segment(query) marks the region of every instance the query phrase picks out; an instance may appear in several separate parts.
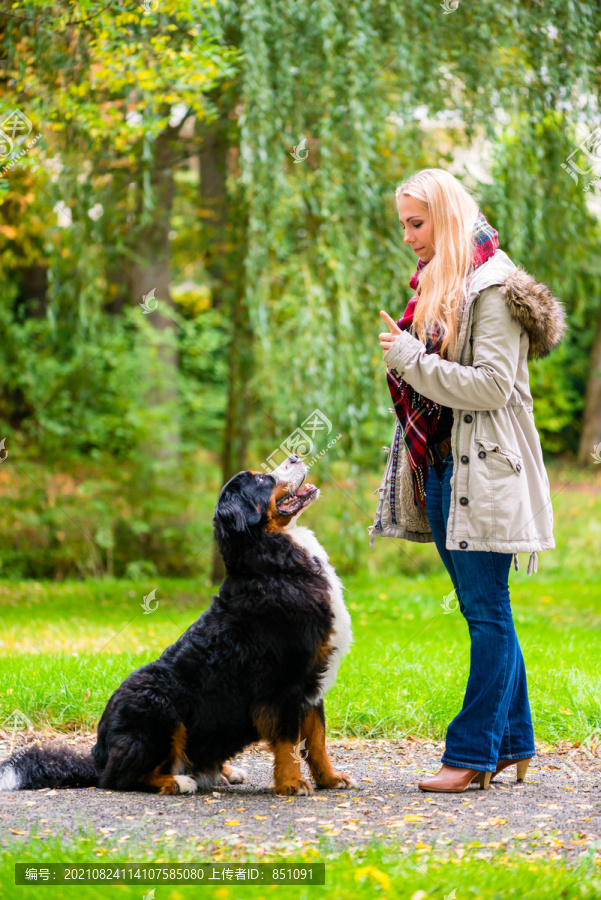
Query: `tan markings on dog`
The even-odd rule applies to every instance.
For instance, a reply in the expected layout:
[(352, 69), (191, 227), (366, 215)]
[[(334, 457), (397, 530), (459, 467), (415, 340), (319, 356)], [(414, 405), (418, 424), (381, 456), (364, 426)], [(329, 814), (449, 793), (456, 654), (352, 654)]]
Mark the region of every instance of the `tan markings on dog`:
[(290, 517), (282, 515), (278, 512), (276, 504), (289, 492), (287, 483), (283, 482), (275, 485), (271, 495), (267, 515), (267, 523), (265, 529), (268, 532), (282, 531), (290, 521)]
[(329, 658), (333, 650), (329, 637), (318, 648), (314, 661), (314, 668), (316, 669), (325, 670)]
[(149, 786), (158, 788), (160, 794), (179, 794), (179, 788), (172, 773), (174, 768), (178, 768), (180, 762), (187, 766), (191, 764), (185, 752), (187, 740), (187, 732), (183, 723), (179, 723), (174, 732), (172, 738), (171, 748), (166, 759), (151, 772), (144, 775), (138, 780)]
[(268, 707), (261, 707), (253, 714), (253, 722), (259, 734), (259, 738), (270, 743), (274, 741), (277, 733), (277, 719), (274, 711)]
[(301, 741), (305, 738), (305, 749), (307, 753), (307, 761), (312, 775), (318, 787), (325, 788), (333, 788), (354, 783), (349, 776), (335, 771), (327, 754), (325, 738), (325, 729), (320, 716), (316, 708), (311, 708), (301, 723)]
[(300, 743), (300, 739), (295, 743), (288, 741), (277, 741), (271, 742), (271, 748), (274, 755), (274, 785), (276, 794), (285, 795), (303, 794), (308, 795), (313, 793), (313, 788), (302, 776), (298, 748)]

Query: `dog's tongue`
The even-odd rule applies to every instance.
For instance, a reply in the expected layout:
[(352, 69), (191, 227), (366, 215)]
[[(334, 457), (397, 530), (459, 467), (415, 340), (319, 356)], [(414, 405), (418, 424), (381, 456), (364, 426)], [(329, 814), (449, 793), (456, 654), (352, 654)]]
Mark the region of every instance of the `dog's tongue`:
[(295, 490), (294, 496), (298, 497), (302, 497), (307, 493), (314, 489), (314, 485), (306, 482), (296, 491)]
[(313, 490), (315, 486), (310, 483), (305, 483), (300, 487), (289, 497), (286, 500), (279, 504), (280, 509), (288, 512), (294, 510), (299, 507), (299, 502), (302, 498)]

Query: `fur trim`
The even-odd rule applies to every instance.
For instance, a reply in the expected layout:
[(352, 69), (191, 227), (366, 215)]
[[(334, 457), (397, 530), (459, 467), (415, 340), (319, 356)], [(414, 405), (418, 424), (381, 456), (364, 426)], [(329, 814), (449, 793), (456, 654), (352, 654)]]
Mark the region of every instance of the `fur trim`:
[(537, 281), (521, 267), (517, 266), (506, 278), (500, 288), (505, 297), (513, 317), (524, 326), (529, 335), (528, 360), (545, 357), (556, 348), (564, 336), (567, 329), (566, 312), (563, 303), (557, 299), (545, 284)]

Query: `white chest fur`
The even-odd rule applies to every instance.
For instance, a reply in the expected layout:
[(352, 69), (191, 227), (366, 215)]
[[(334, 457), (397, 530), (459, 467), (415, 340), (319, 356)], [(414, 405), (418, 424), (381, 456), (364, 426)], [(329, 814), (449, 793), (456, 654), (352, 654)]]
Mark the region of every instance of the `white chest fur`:
[(295, 543), (319, 559), (322, 564), (324, 574), (330, 584), (330, 604), (334, 619), (332, 635), (330, 640), (333, 650), (330, 656), (327, 669), (322, 679), (319, 693), (314, 697), (314, 702), (319, 701), (335, 682), (340, 661), (347, 654), (353, 640), (350, 615), (344, 602), (343, 593), (344, 588), (329, 560), (328, 554), (319, 542), (313, 531), (306, 527), (297, 525), (287, 529), (287, 533)]

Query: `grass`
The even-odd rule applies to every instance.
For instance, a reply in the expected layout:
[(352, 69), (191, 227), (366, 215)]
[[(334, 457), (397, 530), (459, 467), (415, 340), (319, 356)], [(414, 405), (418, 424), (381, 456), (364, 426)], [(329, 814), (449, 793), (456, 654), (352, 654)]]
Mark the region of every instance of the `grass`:
[[(327, 699), (328, 736), (400, 737), (408, 734), (443, 739), (448, 723), (460, 708), (469, 667), (469, 638), (466, 624), (458, 611), (445, 615), (441, 605), (452, 586), (433, 545), (379, 539), (371, 550), (365, 528), (374, 519), (376, 476), (353, 480), (342, 468), (324, 486), (324, 502), (312, 510), (305, 523), (313, 528), (342, 576), (356, 640)], [(318, 895), (336, 898), (385, 897), (389, 900), (535, 898), (601, 898), (600, 848), (592, 846), (573, 863), (566, 863), (552, 839), (510, 840), (500, 846), (482, 846), (479, 842), (433, 850), (426, 845), (385, 842), (374, 835), (368, 847), (339, 851), (322, 839), (319, 846), (299, 846), (284, 838), (278, 845), (249, 852), (201, 836), (111, 846), (110, 839), (81, 827), (73, 834), (34, 834), (24, 839), (0, 829), (0, 885), (6, 898), (31, 896), (31, 888), (14, 886), (14, 861), (47, 862), (137, 861), (326, 861), (325, 887), (205, 887), (206, 895), (226, 900), (249, 895), (267, 899), (277, 888), (278, 896), (303, 899)], [(135, 668), (157, 657), (207, 606), (218, 587), (202, 576), (187, 580), (122, 581), (109, 579), (74, 582), (0, 581), (0, 723), (17, 709), (27, 715), (36, 729), (93, 729), (112, 691)], [(511, 571), (510, 586), (515, 622), (526, 662), (536, 739), (544, 743), (580, 739), (601, 728), (599, 659), (601, 655), (601, 492), (587, 488), (579, 471), (550, 470), (557, 549), (540, 554), (536, 576), (525, 576), (527, 555), (522, 553), (520, 572)], [(196, 886), (159, 886), (156, 897), (177, 900), (198, 895)], [(111, 886), (113, 896), (143, 898), (151, 885)], [(44, 887), (43, 896), (53, 899), (73, 896), (73, 887)], [(139, 604), (155, 587), (159, 608), (146, 616)], [(75, 893), (84, 900), (99, 896), (103, 886), (80, 886)], [(207, 546), (204, 572), (208, 571), (210, 550)]]
[[(135, 668), (157, 657), (209, 603), (212, 590), (199, 580), (177, 582), (157, 579), (154, 584), (104, 580), (72, 583), (0, 583), (0, 615), (3, 621), (0, 663), (0, 723), (17, 708), (37, 726), (64, 729), (93, 728), (114, 688)], [(460, 709), (469, 667), (469, 637), (465, 621), (458, 611), (446, 615), (440, 605), (451, 586), (446, 574), (386, 577), (362, 574), (345, 578), (346, 601), (352, 616), (355, 643), (341, 667), (337, 682), (326, 698), (329, 736), (400, 737), (410, 734), (441, 739), (451, 718)], [(512, 573), (510, 580), (514, 616), (527, 668), (536, 739), (545, 742), (582, 738), (601, 726), (598, 699), (601, 692), (601, 578), (570, 580)], [(139, 603), (157, 585), (158, 610), (146, 616)]]
[[(263, 887), (231, 885), (203, 886), (202, 893), (220, 900), (236, 900), (243, 896), (266, 900), (276, 891), (280, 900), (307, 900), (311, 897), (327, 897), (338, 900), (385, 897), (389, 900), (421, 900), (450, 897), (460, 900), (521, 900), (526, 897), (548, 900), (570, 899), (590, 900), (601, 897), (601, 858), (592, 850), (585, 851), (573, 864), (565, 864), (554, 852), (549, 838), (545, 847), (535, 841), (510, 841), (506, 847), (487, 848), (477, 841), (434, 854), (426, 847), (374, 840), (366, 847), (340, 850), (323, 838), (318, 846), (300, 848), (289, 842), (277, 848), (259, 848), (255, 851), (237, 849), (223, 843), (193, 837), (187, 840), (167, 838), (159, 846), (154, 842), (129, 843), (126, 847), (101, 846), (98, 837), (83, 828), (78, 835), (67, 838), (35, 836), (20, 844), (0, 844), (0, 882), (3, 886), (3, 898), (31, 898), (32, 886), (14, 886), (14, 862), (49, 863), (153, 862), (158, 863), (213, 862), (273, 862), (292, 863), (325, 862), (327, 883), (323, 886), (276, 885)], [(42, 896), (51, 900), (61, 900), (77, 895), (78, 900), (90, 900), (104, 894), (116, 897), (143, 897), (152, 887), (148, 884), (104, 885), (49, 885), (41, 888)], [(156, 888), (157, 898), (180, 900), (199, 896), (198, 885), (161, 885)]]

